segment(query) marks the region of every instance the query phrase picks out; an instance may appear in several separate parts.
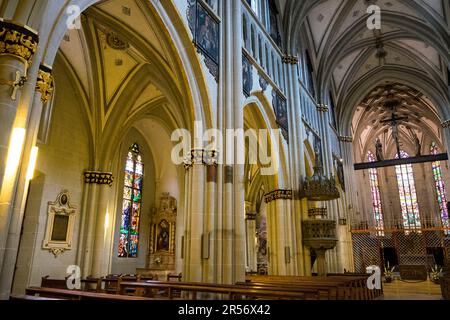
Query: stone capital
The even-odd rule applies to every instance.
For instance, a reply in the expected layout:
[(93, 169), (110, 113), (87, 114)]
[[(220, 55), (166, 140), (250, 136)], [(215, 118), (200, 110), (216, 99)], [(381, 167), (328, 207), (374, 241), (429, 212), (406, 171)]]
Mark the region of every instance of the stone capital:
[(52, 70), (49, 66), (41, 65), (38, 72), (38, 76), (36, 86), (36, 90), (41, 93), (41, 99), (42, 103), (47, 103), (50, 99), (53, 93), (54, 89), (54, 84), (53, 79)]
[(84, 174), (85, 183), (88, 184), (92, 184), (107, 185), (112, 186), (114, 179), (113, 175), (111, 172), (91, 171), (85, 171)]
[(34, 30), (27, 26), (20, 25), (13, 22), (9, 22), (0, 20), (0, 55), (10, 55), (18, 58), (24, 61), (29, 65), (31, 65), (33, 57), (37, 50), (39, 39), (37, 31)]
[(349, 136), (339, 136), (339, 141), (343, 142), (352, 143), (353, 141), (353, 137)]
[(264, 196), (266, 204), (271, 202), (274, 201), (281, 199), (288, 200), (292, 200), (293, 198), (293, 191), (291, 190), (278, 189), (268, 193)]
[(192, 149), (189, 155), (186, 156), (184, 160), (184, 166), (186, 170), (190, 169), (193, 165), (197, 165), (216, 166), (218, 163), (218, 158), (219, 154), (218, 151), (214, 150), (196, 149)]
[(317, 111), (321, 112), (325, 112), (324, 113), (329, 111), (329, 109), (327, 105), (323, 104), (317, 104), (316, 109), (317, 107)]
[(256, 212), (247, 212), (245, 218), (245, 220), (256, 220), (256, 214), (257, 216)]
[(299, 61), (298, 57), (289, 55), (286, 55), (282, 57), (282, 59), (283, 63), (288, 64), (296, 65), (300, 62)]

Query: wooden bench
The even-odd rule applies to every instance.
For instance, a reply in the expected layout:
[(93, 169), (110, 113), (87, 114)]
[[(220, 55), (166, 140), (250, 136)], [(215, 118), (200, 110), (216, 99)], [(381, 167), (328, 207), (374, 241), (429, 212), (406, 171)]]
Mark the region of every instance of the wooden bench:
[(309, 277), (287, 276), (246, 276), (246, 282), (260, 285), (264, 284), (271, 287), (279, 286), (305, 288), (329, 288), (331, 291), (330, 299), (351, 300), (369, 300), (373, 298), (368, 291), (367, 286), (367, 276), (363, 277), (357, 276), (349, 276), (343, 277), (339, 276), (321, 277)]
[(26, 296), (34, 296), (38, 295), (38, 298), (50, 298), (74, 300), (108, 300), (112, 301), (145, 300), (156, 300), (148, 297), (121, 295), (102, 293), (91, 292), (87, 292), (76, 290), (72, 290), (53, 288), (30, 287), (26, 289)]
[(101, 292), (114, 294), (118, 294), (120, 289), (120, 284), (122, 281), (126, 281), (131, 282), (138, 281), (142, 280), (140, 275), (127, 275), (120, 274), (116, 275), (109, 275), (104, 278), (100, 279), (103, 284), (101, 291)]
[(67, 279), (69, 278), (62, 279), (64, 280), (58, 279), (51, 279), (48, 275), (46, 276), (41, 278), (41, 287), (53, 288), (66, 289), (67, 289)]
[[(86, 279), (82, 279), (80, 280), (81, 284), (81, 291), (100, 292), (103, 290), (101, 289), (102, 279), (100, 278), (87, 277)], [(41, 278), (41, 287), (59, 289), (68, 289), (67, 284), (67, 278), (63, 280), (59, 279), (52, 279), (48, 277), (50, 276), (46, 276)]]
[(245, 286), (250, 288), (261, 287), (270, 288), (274, 290), (284, 290), (296, 292), (302, 292), (306, 290), (314, 290), (318, 291), (319, 295), (318, 300), (334, 300), (345, 299), (345, 291), (341, 290), (339, 286), (333, 285), (312, 285), (291, 283), (269, 282), (238, 282), (235, 284)]
[(383, 285), (382, 281), (380, 281), (380, 285), (381, 285), (380, 289), (376, 289), (370, 290), (367, 286), (367, 280), (370, 275), (371, 274), (363, 273), (355, 273), (345, 272), (341, 274), (339, 273), (329, 273), (328, 276), (337, 276), (342, 277), (340, 276), (349, 277), (360, 277), (365, 279), (365, 283), (362, 284), (364, 288), (368, 289), (368, 294), (370, 295), (372, 299), (374, 299), (378, 297), (383, 296), (384, 292), (383, 289)]
[(127, 289), (133, 288), (141, 295), (155, 297), (155, 289), (160, 296), (164, 291), (164, 297), (171, 300), (175, 298), (173, 293), (176, 289), (186, 294), (183, 298), (197, 300), (199, 293), (219, 295), (228, 299), (233, 300), (262, 298), (265, 299), (284, 299), (307, 300), (316, 300), (320, 298), (320, 292), (316, 289), (293, 290), (263, 287), (253, 287), (234, 285), (226, 285), (199, 283), (167, 282), (148, 281), (146, 282), (121, 282), (121, 294)]
[[(171, 279), (174, 279), (178, 281), (179, 282), (181, 282), (182, 277), (182, 273), (181, 273), (177, 275), (172, 274), (168, 274), (167, 277), (167, 281), (171, 281)], [(151, 280), (155, 280), (157, 279), (153, 279)]]
[(66, 299), (60, 298), (56, 298), (42, 297), (31, 295), (11, 295), (10, 298), (11, 301), (23, 301), (27, 300), (32, 301), (45, 301), (56, 300), (54, 301), (61, 300), (68, 300)]

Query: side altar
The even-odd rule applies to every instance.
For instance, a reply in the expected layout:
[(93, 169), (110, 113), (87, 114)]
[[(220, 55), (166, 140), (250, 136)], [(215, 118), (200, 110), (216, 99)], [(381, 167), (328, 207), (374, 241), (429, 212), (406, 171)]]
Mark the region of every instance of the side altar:
[(160, 196), (159, 207), (152, 209), (150, 218), (149, 249), (147, 257), (147, 269), (137, 269), (137, 274), (144, 276), (150, 276), (157, 277), (158, 280), (166, 280), (168, 274), (176, 274), (175, 259), (175, 238), (176, 230), (177, 208), (177, 200), (168, 193), (163, 193), (161, 197)]

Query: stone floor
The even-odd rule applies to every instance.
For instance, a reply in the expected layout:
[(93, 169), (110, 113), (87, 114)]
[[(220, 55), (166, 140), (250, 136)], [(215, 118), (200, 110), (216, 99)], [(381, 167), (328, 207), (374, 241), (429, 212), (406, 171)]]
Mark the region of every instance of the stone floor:
[(440, 285), (434, 283), (430, 281), (422, 282), (406, 282), (399, 280), (395, 280), (391, 283), (383, 283), (384, 295), (380, 300), (439, 300), (443, 299), (441, 293)]

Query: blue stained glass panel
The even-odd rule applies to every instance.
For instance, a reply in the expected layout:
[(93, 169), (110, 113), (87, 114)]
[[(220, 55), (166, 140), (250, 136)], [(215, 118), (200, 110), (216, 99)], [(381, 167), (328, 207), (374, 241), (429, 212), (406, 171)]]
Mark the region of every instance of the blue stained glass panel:
[(118, 253), (118, 257), (137, 257), (138, 252), (139, 232), (139, 224), (141, 207), (143, 172), (144, 168), (138, 144), (133, 144), (128, 153), (125, 168), (124, 179), (123, 202), (121, 217), (121, 225), (119, 238)]

